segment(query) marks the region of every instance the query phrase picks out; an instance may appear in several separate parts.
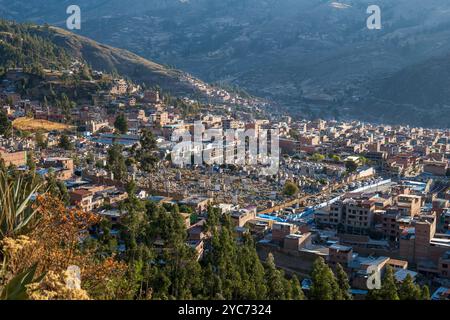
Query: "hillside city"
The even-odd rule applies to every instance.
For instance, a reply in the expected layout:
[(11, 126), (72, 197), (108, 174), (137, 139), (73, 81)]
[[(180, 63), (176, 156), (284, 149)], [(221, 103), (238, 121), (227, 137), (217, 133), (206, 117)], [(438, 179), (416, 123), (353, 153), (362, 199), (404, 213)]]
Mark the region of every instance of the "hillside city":
[[(136, 83), (130, 77), (95, 69), (85, 61), (66, 56), (43, 40), (35, 44), (52, 52), (61, 64), (20, 63), (21, 59), (2, 61), (0, 72), (0, 200), (1, 299), (119, 299), (352, 300), (450, 300), (450, 130), (365, 122), (337, 117), (324, 119), (308, 119), (281, 112), (268, 102), (245, 93), (206, 84), (186, 74), (180, 79), (202, 95), (175, 96), (157, 83)], [(267, 171), (268, 164), (275, 165), (276, 171)], [(180, 154), (185, 162), (173, 161)], [(5, 31), (0, 37), (14, 37)]]

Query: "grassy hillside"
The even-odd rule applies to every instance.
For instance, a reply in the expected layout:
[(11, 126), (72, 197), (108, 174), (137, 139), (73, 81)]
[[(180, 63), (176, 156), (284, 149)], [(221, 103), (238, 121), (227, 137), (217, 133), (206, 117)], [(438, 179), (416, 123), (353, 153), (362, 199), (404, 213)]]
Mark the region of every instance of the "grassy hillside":
[(0, 24), (0, 68), (22, 67), (33, 73), (37, 73), (44, 68), (60, 70), (67, 67), (75, 59), (86, 62), (94, 69), (127, 77), (137, 83), (144, 83), (149, 86), (159, 85), (163, 90), (176, 95), (187, 95), (196, 93), (196, 89), (190, 84), (183, 80), (183, 72), (165, 67), (140, 57), (128, 51), (103, 45), (85, 37), (77, 35), (62, 29), (46, 25), (42, 26), (31, 24), (20, 24), (2, 20)]
[[(52, 42), (60, 47), (65, 49), (70, 55), (84, 60), (95, 69), (105, 71), (109, 73), (117, 73), (121, 75), (126, 76), (138, 83), (145, 83), (149, 85), (153, 85), (157, 84), (163, 88), (174, 93), (188, 93), (193, 91), (189, 85), (179, 80), (183, 73), (177, 70), (173, 70), (145, 59), (126, 50), (115, 48), (98, 43), (86, 37), (80, 36), (59, 28), (54, 27), (50, 27), (50, 34), (47, 34)], [(42, 29), (38, 28), (36, 32), (41, 33)]]
[(40, 69), (44, 68), (55, 69), (59, 69), (67, 67), (73, 58), (64, 50), (44, 36), (40, 36), (34, 33), (35, 27), (29, 24), (18, 24), (0, 20), (0, 68), (6, 68), (21, 67), (38, 73)]

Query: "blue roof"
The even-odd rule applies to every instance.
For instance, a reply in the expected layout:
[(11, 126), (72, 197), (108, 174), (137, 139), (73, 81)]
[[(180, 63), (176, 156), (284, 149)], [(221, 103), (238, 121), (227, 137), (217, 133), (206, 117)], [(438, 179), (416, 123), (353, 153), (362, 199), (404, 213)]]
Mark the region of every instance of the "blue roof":
[(349, 290), (352, 295), (364, 295), (368, 294), (368, 290), (352, 289)]
[(440, 287), (434, 292), (431, 298), (431, 300), (442, 300), (449, 296), (450, 290), (449, 288), (444, 287)]
[(36, 171), (36, 173), (43, 176), (44, 175), (48, 174), (49, 170), (45, 168), (41, 169), (40, 169)]
[(335, 243), (331, 245), (330, 248), (340, 251), (348, 251), (352, 250), (352, 247), (348, 246), (346, 246), (342, 245)]
[(262, 214), (258, 214), (259, 217), (265, 219), (271, 220), (279, 222), (285, 222), (287, 221), (278, 217)]
[(70, 188), (78, 186), (80, 186), (85, 185), (90, 183), (87, 181), (66, 181), (64, 182), (66, 186)]
[[(113, 140), (111, 139), (92, 139), (93, 142), (104, 144), (111, 145), (113, 144)], [(115, 144), (121, 145), (125, 145), (127, 146), (135, 144), (135, 142), (131, 140), (120, 140), (120, 139), (115, 141)]]
[(159, 202), (166, 198), (167, 197), (161, 196), (151, 196), (147, 198), (149, 199), (148, 200), (156, 202)]
[(305, 278), (301, 283), (302, 289), (305, 290), (309, 290), (312, 284), (312, 280), (307, 278)]
[(100, 137), (96, 138), (91, 138), (90, 136), (91, 141), (99, 143), (111, 145), (114, 141), (116, 144), (123, 145), (132, 145), (138, 142), (140, 138), (139, 136), (135, 135), (129, 135), (121, 134), (123, 135), (109, 134), (101, 134)]
[(113, 139), (121, 139), (134, 140), (138, 140), (140, 139), (139, 136), (135, 135), (129, 135), (123, 134), (119, 135), (113, 134), (102, 134), (101, 133), (100, 138)]

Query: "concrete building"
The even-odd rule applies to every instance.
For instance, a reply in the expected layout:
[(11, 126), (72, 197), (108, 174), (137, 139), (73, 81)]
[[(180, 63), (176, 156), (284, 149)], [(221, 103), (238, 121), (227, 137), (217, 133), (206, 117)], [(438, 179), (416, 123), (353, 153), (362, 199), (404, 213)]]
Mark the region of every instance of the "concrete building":
[(422, 203), (422, 198), (419, 196), (415, 195), (411, 195), (401, 194), (402, 195), (398, 195), (394, 201), (400, 213), (404, 216), (411, 216), (413, 217), (419, 215), (421, 211)]
[(422, 215), (412, 221), (412, 227), (403, 230), (400, 240), (400, 257), (412, 263), (417, 264), (418, 270), (428, 273), (438, 273), (438, 263), (440, 258), (448, 251), (450, 251), (450, 235), (436, 234), (436, 217), (433, 215)]
[(59, 180), (63, 180), (63, 181), (71, 179), (74, 173), (74, 166), (73, 159), (69, 158), (61, 157), (54, 157), (52, 158), (47, 158), (43, 160), (43, 167), (46, 168), (51, 168), (53, 169), (57, 179)]
[(444, 278), (450, 278), (450, 251), (447, 251), (440, 257), (438, 263), (438, 267), (439, 275)]
[(371, 228), (373, 223), (373, 217), (375, 206), (373, 202), (369, 200), (357, 199), (359, 200), (351, 199), (347, 199), (343, 201), (343, 208), (345, 211), (345, 218), (343, 219), (345, 228), (351, 232), (362, 232), (363, 230), (367, 230)]
[(247, 208), (233, 211), (230, 216), (231, 216), (231, 220), (236, 227), (244, 227), (244, 226), (247, 222), (256, 218), (256, 207), (249, 207), (251, 208)]
[(14, 165), (15, 166), (22, 166), (26, 165), (27, 161), (27, 154), (25, 151), (13, 152), (9, 152), (4, 149), (0, 149), (0, 157), (4, 162), (6, 166)]
[(424, 172), (437, 176), (445, 176), (449, 167), (448, 162), (446, 161), (440, 161), (442, 162), (434, 161), (426, 161), (424, 162), (424, 166), (423, 168)]
[(296, 233), (294, 234), (290, 234), (285, 236), (283, 244), (283, 249), (288, 250), (296, 252), (300, 249), (311, 244), (311, 233)]
[(347, 267), (352, 260), (353, 258), (353, 251), (352, 247), (348, 246), (345, 246), (337, 244), (334, 244), (329, 247), (329, 251), (328, 262), (332, 268), (335, 268), (337, 264), (340, 264), (343, 268), (347, 268)]
[(93, 207), (93, 194), (92, 192), (85, 189), (79, 189), (69, 192), (70, 196), (70, 202), (71, 204), (79, 207), (83, 210), (88, 211), (92, 211)]
[(110, 94), (115, 95), (119, 95), (126, 94), (128, 89), (128, 85), (126, 81), (122, 79), (115, 79), (113, 84), (110, 90)]
[(272, 241), (276, 243), (282, 244), (284, 242), (284, 238), (288, 235), (296, 233), (298, 231), (298, 227), (295, 225), (287, 223), (278, 222), (273, 224), (272, 229)]

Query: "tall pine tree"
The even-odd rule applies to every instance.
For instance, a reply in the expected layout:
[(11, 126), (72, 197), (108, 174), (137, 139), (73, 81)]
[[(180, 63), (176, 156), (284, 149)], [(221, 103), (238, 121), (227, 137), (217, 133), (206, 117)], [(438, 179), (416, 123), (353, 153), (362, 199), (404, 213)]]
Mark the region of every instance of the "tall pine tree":
[(368, 298), (374, 300), (399, 300), (398, 291), (395, 277), (394, 272), (392, 267), (388, 266), (386, 269), (386, 272), (382, 282), (381, 289), (378, 290), (376, 289), (370, 291)]
[(266, 263), (265, 282), (268, 289), (267, 298), (270, 300), (282, 300), (286, 299), (286, 292), (285, 287), (284, 278), (280, 270), (276, 268), (274, 257), (271, 252), (269, 253), (266, 260), (265, 265)]
[(347, 274), (344, 270), (340, 264), (337, 264), (336, 271), (336, 276), (338, 285), (340, 292), (341, 297), (345, 300), (352, 300), (352, 297), (349, 291), (350, 290), (350, 286)]
[(340, 293), (339, 287), (336, 279), (331, 269), (325, 263), (324, 258), (317, 258), (313, 265), (313, 269), (311, 274), (312, 286), (311, 284), (310, 296), (312, 300), (341, 300), (343, 299)]
[(294, 275), (291, 280), (292, 294), (292, 300), (305, 300), (305, 296), (303, 292), (299, 281), (297, 277), (297, 276)]
[(415, 284), (409, 273), (400, 285), (398, 289), (398, 295), (400, 300), (421, 300), (422, 294), (420, 287)]

